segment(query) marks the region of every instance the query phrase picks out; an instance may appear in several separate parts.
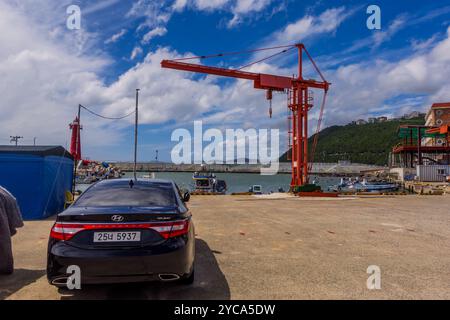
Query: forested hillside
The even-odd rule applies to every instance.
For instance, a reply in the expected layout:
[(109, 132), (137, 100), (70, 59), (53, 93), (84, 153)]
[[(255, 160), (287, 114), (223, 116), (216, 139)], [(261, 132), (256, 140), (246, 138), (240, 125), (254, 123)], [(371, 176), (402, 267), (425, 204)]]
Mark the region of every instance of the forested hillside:
[[(362, 125), (350, 124), (343, 126), (335, 126), (327, 127), (319, 133), (319, 138), (314, 160), (316, 162), (336, 162), (339, 160), (349, 160), (352, 162), (359, 163), (383, 165), (387, 164), (389, 153), (394, 145), (401, 141), (397, 136), (397, 129), (400, 124), (416, 124), (420, 125), (424, 124), (424, 118), (415, 118), (408, 120), (393, 120), (385, 122), (364, 124)], [(286, 152), (280, 158), (281, 162), (289, 161), (286, 157)], [(309, 138), (309, 146), (311, 147), (314, 135)]]

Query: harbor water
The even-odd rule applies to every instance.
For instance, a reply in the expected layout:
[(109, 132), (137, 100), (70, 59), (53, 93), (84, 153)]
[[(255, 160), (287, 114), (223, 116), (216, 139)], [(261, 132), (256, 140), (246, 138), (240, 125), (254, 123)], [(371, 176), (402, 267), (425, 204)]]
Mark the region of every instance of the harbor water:
[[(286, 191), (290, 190), (289, 189), (291, 174), (263, 175), (252, 173), (216, 173), (217, 179), (225, 180), (227, 184), (227, 193), (242, 192), (247, 192), (252, 185), (261, 185), (263, 193), (278, 192), (279, 187)], [(190, 190), (193, 190), (192, 172), (155, 172), (155, 178), (172, 180), (176, 182), (180, 188), (186, 188)], [(341, 178), (333, 177), (317, 177), (311, 176), (310, 181), (314, 181), (326, 191), (329, 186), (338, 184)], [(77, 185), (77, 189), (83, 191), (86, 189), (87, 185)], [(126, 172), (124, 176), (125, 177), (133, 178), (133, 173), (131, 172)], [(138, 178), (150, 173), (138, 172), (137, 174)]]

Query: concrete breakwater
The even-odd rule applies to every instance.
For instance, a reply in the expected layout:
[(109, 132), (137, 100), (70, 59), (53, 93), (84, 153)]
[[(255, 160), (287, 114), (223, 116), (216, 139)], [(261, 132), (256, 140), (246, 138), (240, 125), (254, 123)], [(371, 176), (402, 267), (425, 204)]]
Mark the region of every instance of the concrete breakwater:
[[(137, 171), (142, 172), (183, 172), (208, 171), (219, 173), (260, 173), (262, 165), (258, 164), (212, 164), (203, 166), (198, 164), (178, 164), (158, 162), (139, 162), (137, 165)], [(317, 175), (324, 175), (347, 176), (358, 175), (372, 171), (383, 170), (385, 167), (364, 164), (348, 163), (313, 163), (311, 173)], [(131, 162), (110, 162), (112, 165), (117, 167), (123, 171), (133, 171), (134, 164)], [(279, 163), (279, 173), (291, 173), (291, 163)]]

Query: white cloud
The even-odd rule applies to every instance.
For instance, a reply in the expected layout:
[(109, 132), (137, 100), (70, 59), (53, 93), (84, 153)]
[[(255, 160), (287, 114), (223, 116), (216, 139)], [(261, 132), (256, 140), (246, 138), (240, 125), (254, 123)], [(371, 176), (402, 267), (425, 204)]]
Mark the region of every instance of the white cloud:
[(146, 43), (151, 42), (149, 41), (155, 37), (165, 35), (167, 33), (167, 29), (164, 27), (156, 27), (145, 34), (142, 40), (142, 43)]
[(186, 6), (188, 1), (186, 0), (176, 0), (172, 6), (172, 8), (176, 11), (182, 11)]
[(227, 25), (229, 28), (233, 27), (237, 25), (242, 21), (243, 17), (251, 13), (258, 12), (266, 8), (273, 0), (241, 0), (236, 2), (232, 9), (233, 14), (233, 18), (229, 21)]
[(273, 43), (283, 43), (281, 44), (297, 43), (311, 37), (326, 33), (333, 33), (340, 25), (345, 20), (354, 13), (354, 10), (349, 10), (344, 7), (328, 9), (318, 16), (307, 15), (288, 25), (280, 31), (271, 36)]
[(406, 16), (401, 16), (394, 19), (394, 20), (388, 27), (386, 31), (375, 31), (373, 34), (373, 44), (375, 48), (379, 47), (382, 43), (387, 41), (391, 39), (397, 32), (404, 28), (408, 19)]
[[(34, 17), (24, 15), (21, 9), (9, 4), (0, 2), (0, 28), (9, 32), (0, 32), (0, 43), (7, 44), (0, 46), (0, 73), (3, 79), (0, 83), (0, 95), (2, 99), (0, 106), (0, 137), (4, 138), (16, 133), (27, 138), (38, 136), (38, 142), (49, 144), (58, 143), (64, 145), (69, 138), (68, 123), (73, 120), (79, 102), (84, 101), (88, 103), (96, 101), (102, 96), (92, 99), (92, 93), (102, 86), (96, 75), (109, 61), (93, 55), (89, 56), (80, 55), (70, 40), (70, 34), (54, 39), (48, 32), (48, 27), (43, 20), (36, 24)], [(106, 132), (98, 125), (86, 118), (86, 130), (95, 138), (101, 139), (102, 143), (109, 144), (118, 136), (115, 132)], [(77, 35), (72, 33), (72, 38)]]
[(402, 15), (395, 18), (389, 25), (386, 29), (378, 30), (374, 30), (371, 36), (366, 38), (360, 39), (354, 42), (344, 53), (350, 53), (366, 47), (372, 47), (372, 49), (376, 49), (382, 45), (385, 42), (389, 41), (392, 37), (412, 22), (409, 21), (410, 17), (406, 15)]
[[(0, 29), (10, 31), (0, 33), (0, 43), (7, 44), (0, 47), (0, 73), (5, 81), (0, 82), (0, 95), (2, 99), (0, 106), (0, 137), (7, 140), (10, 135), (17, 134), (27, 137), (37, 136), (39, 142), (65, 144), (69, 139), (68, 123), (73, 120), (79, 102), (109, 116), (120, 116), (131, 111), (134, 105), (134, 90), (140, 87), (140, 120), (142, 124), (159, 124), (175, 121), (175, 126), (187, 124), (190, 128), (193, 119), (201, 119), (205, 113), (204, 121), (217, 126), (260, 127), (278, 126), (285, 123), (286, 107), (285, 95), (274, 94), (274, 119), (268, 120), (266, 100), (263, 91), (254, 89), (251, 81), (242, 80), (232, 81), (220, 86), (214, 77), (195, 77), (190, 73), (160, 68), (161, 59), (186, 56), (165, 48), (149, 51), (144, 60), (107, 85), (102, 79), (102, 72), (108, 67), (109, 60), (90, 51), (77, 52), (72, 46), (71, 37), (77, 36), (63, 29), (55, 36), (47, 31), (55, 29), (51, 22), (35, 21), (14, 6), (0, 2)], [(428, 51), (409, 54), (398, 60), (364, 60), (360, 63), (343, 65), (335, 70), (321, 70), (332, 84), (326, 112), (326, 124), (345, 123), (378, 110), (384, 113), (396, 113), (395, 109), (385, 101), (404, 95), (423, 95), (426, 104), (436, 101), (450, 100), (450, 86), (446, 77), (450, 72), (450, 28), (444, 39), (432, 43)], [(132, 117), (116, 122), (102, 121), (83, 113), (84, 135), (83, 146), (91, 149), (107, 145), (125, 145), (123, 133), (132, 123)], [(342, 17), (338, 13), (340, 9), (329, 9), (317, 17), (311, 16), (305, 17), (275, 33), (277, 40), (288, 39), (299, 41), (310, 33), (317, 35), (329, 32), (342, 23)], [(292, 74), (291, 69), (281, 69), (266, 63), (251, 66), (249, 71), (279, 74)], [(316, 105), (311, 115), (312, 122), (317, 115), (320, 95), (316, 95)], [(310, 127), (313, 131), (316, 123), (311, 123)], [(282, 125), (281, 132), (286, 131)]]
[(421, 106), (422, 110), (427, 109), (433, 102), (450, 100), (450, 88), (447, 77), (450, 72), (450, 27), (444, 40), (437, 43), (427, 51), (417, 53), (413, 52), (401, 59), (395, 61), (379, 60), (367, 60), (360, 63), (341, 66), (335, 71), (325, 71), (325, 75), (332, 84), (330, 92), (327, 123), (342, 123), (379, 111), (385, 114), (386, 101), (397, 98), (401, 100), (390, 104), (390, 113), (400, 115), (400, 110), (395, 109), (402, 104), (402, 99), (409, 99), (408, 95), (416, 96), (423, 95), (425, 104)]
[(127, 30), (125, 29), (121, 29), (120, 31), (113, 35), (108, 39), (105, 42), (105, 44), (115, 43), (116, 42), (126, 34)]
[[(154, 34), (159, 36), (167, 33), (166, 28), (167, 24), (175, 13), (179, 13), (187, 9), (209, 12), (218, 11), (228, 12), (233, 14), (232, 18), (228, 21), (227, 26), (230, 28), (234, 27), (241, 23), (247, 17), (256, 12), (261, 12), (271, 4), (273, 0), (173, 0), (163, 0), (159, 1), (149, 0), (139, 0), (133, 4), (126, 17), (139, 18), (145, 17), (145, 21), (138, 27), (138, 31), (143, 30), (149, 30), (144, 36), (143, 43), (148, 42), (153, 35), (150, 33), (154, 30), (166, 30), (163, 34)], [(280, 10), (279, 8), (271, 13), (272, 15)], [(252, 16), (253, 20), (259, 17)]]
[(101, 11), (118, 3), (121, 0), (105, 0), (100, 2), (99, 2), (86, 7), (82, 10), (83, 15), (91, 14)]
[(202, 10), (215, 10), (223, 8), (225, 5), (231, 2), (230, 0), (194, 0), (194, 5), (197, 9)]
[(143, 52), (142, 48), (138, 46), (137, 46), (135, 47), (134, 47), (131, 53), (130, 58), (132, 60), (133, 60), (138, 56), (142, 54)]

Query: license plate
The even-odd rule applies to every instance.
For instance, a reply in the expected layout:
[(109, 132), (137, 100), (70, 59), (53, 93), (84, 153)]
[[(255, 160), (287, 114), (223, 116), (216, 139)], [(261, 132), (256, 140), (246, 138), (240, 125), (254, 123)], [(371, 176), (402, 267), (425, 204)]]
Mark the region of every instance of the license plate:
[(140, 241), (141, 239), (141, 232), (138, 232), (134, 231), (132, 232), (95, 232), (94, 235), (94, 242), (133, 242)]

